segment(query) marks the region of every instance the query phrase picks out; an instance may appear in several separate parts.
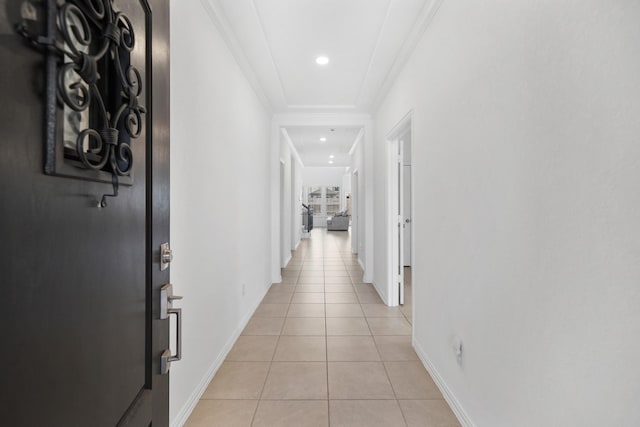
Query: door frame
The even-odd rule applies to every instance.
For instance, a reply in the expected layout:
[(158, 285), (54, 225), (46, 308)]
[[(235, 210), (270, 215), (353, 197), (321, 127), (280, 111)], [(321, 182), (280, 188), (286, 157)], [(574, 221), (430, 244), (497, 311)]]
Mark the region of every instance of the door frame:
[[(404, 304), (404, 291), (403, 232), (398, 232), (403, 220), (404, 214), (402, 183), (404, 174), (403, 147), (401, 140), (404, 135), (411, 132), (412, 143), (414, 139), (413, 122), (413, 110), (411, 110), (388, 132), (385, 138), (387, 157), (387, 195), (386, 199), (387, 213), (387, 283), (388, 305), (395, 306)], [(411, 177), (413, 182), (413, 168), (411, 168)], [(414, 243), (412, 238), (412, 253)], [(413, 211), (410, 216), (413, 218)], [(412, 194), (414, 190), (412, 185)], [(398, 175), (398, 167), (400, 172)]]
[(161, 319), (160, 311), (161, 287), (170, 281), (170, 267), (161, 271), (160, 252), (160, 244), (170, 241), (170, 69), (170, 6), (165, 0), (149, 0), (153, 11), (151, 33), (153, 37), (151, 51), (151, 56), (148, 60), (152, 71), (149, 75), (151, 88), (151, 112), (153, 119), (153, 126), (151, 130), (151, 140), (147, 142), (148, 146), (147, 211), (147, 271), (149, 296), (147, 302), (149, 329), (148, 335), (152, 341), (146, 345), (152, 362), (148, 381), (153, 391), (153, 401), (152, 424), (160, 426), (169, 425), (169, 399), (170, 373), (165, 375), (161, 374), (161, 356), (166, 349), (170, 348), (170, 323), (168, 319)]
[(296, 160), (293, 154), (289, 155), (290, 167), (290, 197), (291, 201), (290, 212), (290, 251), (294, 251), (296, 249), (299, 238), (300, 227), (298, 225), (298, 220), (300, 216), (299, 212), (300, 205), (299, 196), (296, 191), (297, 187), (296, 182), (298, 178), (296, 171)]
[[(404, 156), (403, 170), (406, 172), (407, 168), (409, 168), (408, 173), (404, 173), (404, 180), (403, 184), (406, 197), (407, 195), (407, 185), (410, 187), (408, 188), (409, 208), (408, 213), (405, 209), (403, 213), (405, 217), (405, 238), (407, 237), (406, 228), (407, 224), (409, 227), (409, 231), (408, 235), (409, 241), (407, 246), (405, 239), (405, 252), (403, 255), (404, 267), (411, 267), (413, 264), (413, 229), (411, 226), (412, 219), (411, 214), (413, 210), (413, 202), (412, 171), (411, 163), (407, 163), (406, 156)], [(408, 146), (405, 140), (403, 147), (404, 147), (404, 153), (411, 149), (410, 143)], [(409, 258), (408, 256), (409, 265), (406, 264), (407, 258), (406, 248), (409, 248)], [(407, 203), (407, 199), (405, 196), (404, 205), (406, 207)], [(406, 222), (408, 218), (409, 223)], [(407, 179), (409, 180), (407, 184)]]
[[(161, 374), (161, 357), (164, 351), (170, 348), (170, 319), (161, 319), (161, 289), (164, 284), (170, 283), (170, 268), (161, 269), (161, 244), (170, 242), (170, 134), (169, 130), (170, 116), (170, 44), (169, 35), (170, 9), (168, 3), (163, 0), (148, 0), (152, 10), (149, 34), (152, 34), (151, 47), (147, 60), (148, 85), (151, 89), (149, 114), (152, 118), (146, 145), (146, 265), (147, 309), (146, 358), (151, 361), (147, 370), (145, 389), (141, 392), (118, 425), (123, 426), (136, 425), (139, 418), (136, 414), (149, 409), (147, 405), (151, 405), (152, 425), (168, 426), (170, 421), (169, 416), (169, 395), (170, 373)], [(162, 53), (154, 56), (155, 52)]]
[(279, 246), (280, 252), (280, 267), (285, 268), (291, 257), (290, 242), (290, 238), (288, 238), (288, 229), (290, 229), (287, 219), (287, 214), (288, 212), (287, 207), (286, 166), (285, 160), (281, 158), (279, 162), (280, 170), (279, 196), (280, 210), (280, 242)]
[(359, 191), (358, 187), (359, 183), (359, 169), (357, 168), (351, 173), (351, 252), (357, 255), (358, 251), (360, 234), (359, 229), (360, 224), (358, 212), (359, 208)]

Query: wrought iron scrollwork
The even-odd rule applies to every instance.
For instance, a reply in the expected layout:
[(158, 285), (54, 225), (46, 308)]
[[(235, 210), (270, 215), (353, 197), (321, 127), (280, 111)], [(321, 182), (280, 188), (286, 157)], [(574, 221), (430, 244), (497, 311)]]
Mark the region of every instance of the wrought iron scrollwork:
[[(131, 63), (130, 58), (136, 44), (135, 30), (127, 15), (115, 9), (112, 0), (49, 0), (48, 5), (55, 8), (55, 35), (49, 30), (48, 37), (35, 37), (28, 32), (25, 26), (18, 26), (18, 31), (33, 44), (42, 47), (57, 56), (56, 99), (72, 114), (88, 117), (84, 126), (79, 126), (80, 118), (73, 120), (76, 124), (75, 155), (82, 167), (94, 171), (104, 171), (110, 173), (115, 197), (118, 193), (119, 177), (130, 176), (133, 165), (132, 141), (140, 136), (143, 129), (143, 119), (146, 109), (140, 102), (143, 85), (141, 74)], [(104, 195), (100, 204), (106, 206)]]

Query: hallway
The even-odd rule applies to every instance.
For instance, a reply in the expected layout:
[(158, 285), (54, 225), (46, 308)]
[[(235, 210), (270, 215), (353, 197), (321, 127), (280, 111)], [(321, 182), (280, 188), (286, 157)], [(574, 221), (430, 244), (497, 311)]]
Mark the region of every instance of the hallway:
[(234, 426), (406, 426), (453, 427), (459, 424), (434, 383), (425, 370), (411, 346), (411, 326), (403, 312), (410, 313), (410, 307), (391, 308), (384, 305), (371, 284), (362, 283), (362, 272), (355, 255), (351, 254), (348, 233), (314, 229), (311, 239), (303, 239), (283, 273), (283, 282), (272, 286), (205, 392), (186, 425), (191, 427)]

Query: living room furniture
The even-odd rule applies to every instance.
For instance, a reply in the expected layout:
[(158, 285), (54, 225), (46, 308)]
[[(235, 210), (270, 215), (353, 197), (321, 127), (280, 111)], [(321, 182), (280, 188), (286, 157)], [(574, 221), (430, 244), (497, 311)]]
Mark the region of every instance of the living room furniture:
[(340, 212), (327, 219), (327, 231), (348, 231), (350, 216), (345, 213), (347, 212)]

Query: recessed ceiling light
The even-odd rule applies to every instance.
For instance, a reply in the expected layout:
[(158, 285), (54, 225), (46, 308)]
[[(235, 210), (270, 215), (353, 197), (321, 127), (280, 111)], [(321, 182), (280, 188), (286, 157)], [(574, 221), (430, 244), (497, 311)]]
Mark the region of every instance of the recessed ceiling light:
[(329, 58), (325, 56), (318, 56), (316, 59), (316, 63), (319, 65), (327, 65), (329, 62)]
[(329, 164), (333, 164), (334, 162), (331, 160), (328, 161)]
[(332, 159), (336, 156), (333, 155), (330, 155), (329, 158)]
[(327, 140), (327, 138), (325, 137), (321, 137), (320, 140), (322, 142), (326, 142)]

